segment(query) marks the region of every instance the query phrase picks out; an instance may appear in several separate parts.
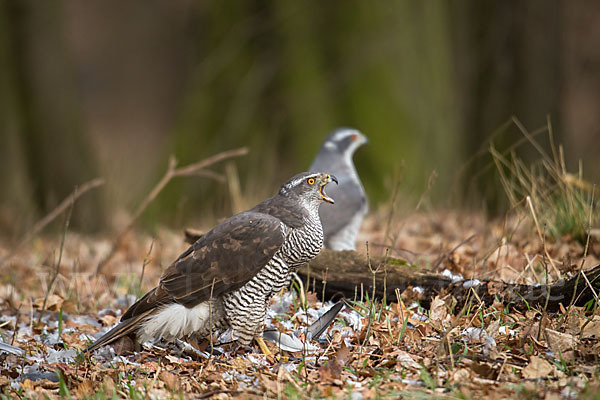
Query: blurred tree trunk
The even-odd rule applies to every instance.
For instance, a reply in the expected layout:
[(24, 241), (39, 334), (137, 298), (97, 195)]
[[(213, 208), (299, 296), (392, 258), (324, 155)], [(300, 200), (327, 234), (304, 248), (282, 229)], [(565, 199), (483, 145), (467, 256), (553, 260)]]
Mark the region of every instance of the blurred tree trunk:
[[(27, 176), (26, 180), (31, 186), (34, 209), (28, 210), (33, 214), (46, 213), (72, 191), (75, 186), (95, 177), (92, 153), (81, 127), (79, 100), (75, 83), (75, 73), (65, 47), (61, 29), (61, 2), (40, 2), (30, 1), (2, 2), (2, 11), (6, 16), (4, 28), (8, 37), (12, 38), (12, 45), (5, 54), (10, 65), (11, 92), (15, 100), (11, 117), (14, 121), (10, 136), (16, 151), (22, 152), (23, 165), (15, 165), (16, 168), (24, 168), (25, 172), (17, 172)], [(98, 202), (88, 198), (80, 201), (74, 209), (73, 222), (86, 229), (97, 228), (102, 216)]]
[(325, 92), (336, 106), (335, 124), (354, 125), (374, 140), (354, 157), (357, 167), (373, 203), (390, 200), (394, 171), (406, 164), (401, 177), (404, 193), (412, 193), (416, 197), (427, 191), (429, 176), (434, 170), (441, 176), (433, 188), (433, 192), (446, 193), (452, 174), (459, 160), (456, 156), (460, 144), (453, 139), (457, 133), (458, 120), (454, 99), (455, 94), (450, 46), (448, 7), (445, 1), (412, 2), (408, 1), (379, 2), (375, 8), (370, 2), (355, 0), (342, 3), (336, 2), (321, 10), (322, 16), (320, 40), (323, 55), (330, 69), (329, 82)]
[[(488, 139), (492, 140), (496, 149), (503, 151), (523, 137), (514, 124), (501, 129), (513, 114), (529, 129), (533, 130), (546, 124), (546, 116), (551, 115), (555, 128), (560, 126), (559, 113), (561, 82), (561, 4), (559, 0), (505, 1), (484, 2), (476, 0), (452, 2), (453, 39), (457, 78), (463, 85), (457, 94), (462, 116), (464, 159), (474, 161), (468, 164), (463, 176), (462, 188), (469, 198), (473, 193), (481, 193), (487, 205), (493, 210), (502, 209), (506, 199), (488, 152), (489, 146)], [(519, 156), (529, 160), (538, 159), (539, 155), (521, 149)], [(490, 137), (496, 131), (496, 137)]]
[(0, 232), (5, 234), (12, 231), (18, 231), (23, 226), (29, 225), (33, 221), (33, 216), (19, 220), (20, 218), (15, 219), (15, 215), (22, 216), (34, 209), (33, 198), (31, 187), (27, 174), (27, 169), (20, 135), (22, 123), (19, 94), (16, 77), (19, 71), (13, 56), (15, 52), (11, 26), (14, 22), (11, 18), (7, 1), (1, 1), (0, 6), (0, 72), (0, 123), (0, 148), (2, 152), (0, 158), (0, 181), (2, 185), (0, 192), (0, 202), (3, 206), (0, 210)]
[(600, 146), (600, 1), (575, 1), (563, 0), (561, 4), (564, 8), (561, 21), (564, 31), (564, 50), (561, 58), (565, 81), (561, 106), (564, 115), (562, 129), (565, 133), (567, 161), (571, 172), (577, 171), (579, 159), (596, 160), (595, 162), (583, 164), (584, 177), (595, 179), (596, 184), (600, 179), (600, 162), (597, 161)]
[[(272, 3), (273, 18), (278, 21), (276, 33), (278, 47), (279, 67), (277, 77), (282, 90), (280, 94), (281, 109), (288, 117), (283, 127), (287, 131), (296, 133), (287, 137), (286, 142), (282, 143), (285, 148), (295, 149), (286, 156), (308, 168), (323, 139), (335, 126), (335, 116), (333, 105), (337, 100), (335, 94), (328, 90), (328, 82), (332, 77), (325, 68), (323, 58), (326, 54), (323, 39), (332, 32), (323, 29), (324, 25), (319, 25), (319, 21), (323, 18), (321, 9), (310, 2), (281, 1)], [(337, 26), (334, 18), (332, 26)]]

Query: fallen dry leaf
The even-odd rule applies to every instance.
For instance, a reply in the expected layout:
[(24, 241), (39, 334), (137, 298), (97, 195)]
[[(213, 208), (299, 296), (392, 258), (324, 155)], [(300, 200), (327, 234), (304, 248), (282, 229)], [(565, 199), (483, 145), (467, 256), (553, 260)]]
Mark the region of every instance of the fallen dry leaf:
[(403, 367), (412, 369), (417, 370), (419, 370), (423, 367), (413, 359), (411, 355), (404, 351), (398, 351), (398, 353), (396, 357), (396, 359)]
[(431, 320), (438, 323), (442, 322), (445, 318), (447, 314), (447, 307), (445, 301), (438, 296), (436, 296), (431, 303), (429, 316)]
[[(56, 294), (53, 294), (48, 296), (46, 303), (46, 310), (54, 312), (58, 312), (63, 304), (64, 300), (62, 297)], [(44, 302), (44, 297), (39, 297), (34, 301), (33, 306), (36, 309), (42, 309)]]
[(164, 370), (159, 373), (159, 379), (163, 382), (164, 382), (167, 387), (168, 388), (173, 391), (178, 391), (180, 388), (180, 381), (178, 376), (168, 371)]
[(351, 354), (350, 349), (344, 344), (346, 343), (342, 343), (342, 345), (338, 351), (336, 352), (335, 359), (342, 365), (346, 365), (347, 363), (351, 358)]
[(88, 379), (87, 379), (82, 382), (78, 384), (73, 394), (78, 398), (87, 398), (93, 394), (94, 392), (94, 385), (92, 380)]
[(595, 315), (589, 323), (586, 319), (582, 319), (580, 328), (583, 328), (581, 333), (583, 337), (593, 337), (600, 338), (600, 316)]
[(546, 340), (550, 348), (556, 356), (558, 356), (565, 353), (566, 351), (574, 349), (577, 343), (576, 339), (573, 335), (566, 333), (559, 332), (551, 329), (546, 328), (544, 331)]
[(316, 293), (309, 291), (307, 292), (306, 293), (306, 300), (309, 305), (314, 305), (318, 303), (319, 301)]
[(107, 314), (106, 314), (101, 317), (100, 318), (101, 323), (102, 321), (103, 326), (109, 326), (109, 327), (114, 325), (118, 322), (119, 318), (113, 315)]
[(555, 368), (547, 361), (539, 357), (535, 356), (531, 356), (529, 364), (522, 370), (522, 374), (524, 378), (531, 379), (536, 379), (549, 377), (553, 375)]
[(452, 373), (451, 378), (452, 383), (459, 383), (461, 384), (469, 382), (471, 379), (471, 372), (469, 369), (465, 368), (461, 368), (457, 369)]
[(330, 382), (334, 380), (338, 380), (341, 378), (342, 366), (335, 358), (330, 360), (324, 365), (319, 368), (319, 378), (321, 382)]

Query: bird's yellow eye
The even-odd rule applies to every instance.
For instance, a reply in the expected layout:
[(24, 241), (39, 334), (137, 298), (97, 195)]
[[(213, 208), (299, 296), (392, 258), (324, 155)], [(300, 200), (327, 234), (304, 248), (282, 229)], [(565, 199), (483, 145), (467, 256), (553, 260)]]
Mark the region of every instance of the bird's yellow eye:
[(313, 178), (309, 178), (307, 181), (309, 185), (313, 185), (315, 183), (315, 179)]

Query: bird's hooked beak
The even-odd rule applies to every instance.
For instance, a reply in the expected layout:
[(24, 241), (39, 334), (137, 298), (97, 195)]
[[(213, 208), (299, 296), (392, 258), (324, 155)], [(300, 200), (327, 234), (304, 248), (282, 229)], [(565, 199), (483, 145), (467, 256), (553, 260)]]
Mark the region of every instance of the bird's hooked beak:
[(335, 201), (325, 193), (325, 186), (332, 181), (338, 184), (338, 181), (336, 177), (332, 175), (328, 174), (323, 174), (322, 177), (320, 189), (320, 194), (323, 200), (334, 205)]

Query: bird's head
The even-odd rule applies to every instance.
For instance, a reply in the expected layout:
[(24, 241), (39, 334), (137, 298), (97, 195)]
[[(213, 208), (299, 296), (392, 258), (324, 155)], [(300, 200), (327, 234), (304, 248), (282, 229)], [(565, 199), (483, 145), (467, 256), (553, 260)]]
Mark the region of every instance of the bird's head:
[(357, 149), (364, 144), (368, 143), (368, 139), (358, 130), (350, 128), (341, 128), (334, 131), (327, 137), (323, 143), (323, 148), (331, 152), (338, 153), (346, 157), (352, 158), (352, 156)]
[(303, 172), (293, 177), (281, 186), (278, 194), (288, 197), (296, 198), (302, 202), (319, 206), (322, 201), (334, 204), (334, 199), (330, 198), (325, 192), (325, 186), (333, 180), (337, 185), (338, 181), (336, 177), (327, 173), (317, 172)]

